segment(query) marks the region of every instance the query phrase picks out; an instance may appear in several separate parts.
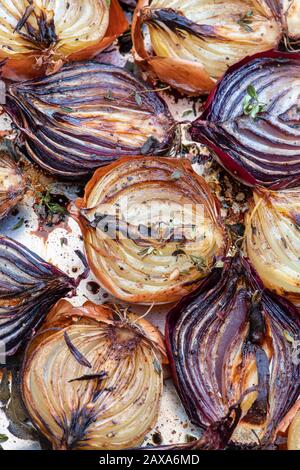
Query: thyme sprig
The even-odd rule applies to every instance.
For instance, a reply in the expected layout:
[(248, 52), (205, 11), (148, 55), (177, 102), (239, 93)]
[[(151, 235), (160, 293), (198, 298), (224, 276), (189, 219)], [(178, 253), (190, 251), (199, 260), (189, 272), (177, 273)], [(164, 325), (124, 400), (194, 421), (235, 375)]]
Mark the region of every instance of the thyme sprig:
[(243, 102), (243, 111), (245, 115), (250, 115), (253, 119), (257, 119), (258, 115), (265, 111), (266, 103), (264, 103), (259, 100), (257, 92), (255, 88), (251, 83), (247, 88), (247, 94), (244, 99)]
[(253, 12), (252, 10), (248, 10), (245, 14), (240, 16), (239, 20), (237, 22), (241, 28), (242, 27), (245, 31), (249, 32), (252, 32), (253, 30), (250, 25), (252, 23), (253, 19)]

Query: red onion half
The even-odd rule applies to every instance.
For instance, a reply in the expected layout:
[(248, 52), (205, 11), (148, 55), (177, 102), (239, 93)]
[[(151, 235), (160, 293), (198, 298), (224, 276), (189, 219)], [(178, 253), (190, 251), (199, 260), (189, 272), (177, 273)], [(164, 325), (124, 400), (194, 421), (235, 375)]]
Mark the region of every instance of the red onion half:
[(154, 154), (168, 154), (174, 135), (174, 122), (164, 102), (145, 83), (138, 80), (126, 70), (112, 65), (100, 64), (96, 62), (82, 62), (65, 65), (57, 74), (25, 82), (12, 84), (8, 88), (6, 110), (21, 133), (26, 153), (30, 159), (52, 174), (65, 178), (79, 178), (91, 174), (99, 167), (113, 162), (122, 156)]
[(194, 122), (190, 130), (192, 138), (209, 146), (223, 166), (238, 179), (249, 185), (275, 186), (282, 188), (289, 186), (297, 186), (300, 182), (300, 111), (298, 106), (300, 89), (300, 54), (293, 53), (269, 52), (250, 57), (231, 67), (209, 97), (205, 110), (201, 117)]
[(0, 339), (1, 353), (8, 355), (14, 354), (22, 344), (28, 340), (39, 326), (52, 306), (61, 298), (65, 296), (76, 287), (82, 277), (81, 275), (77, 281), (69, 277), (57, 268), (43, 260), (21, 244), (6, 237), (0, 236)]
[[(264, 289), (259, 279), (248, 261), (237, 258), (229, 258), (225, 260), (224, 269), (216, 268), (195, 294), (184, 299), (172, 309), (168, 316), (166, 328), (166, 337), (169, 357), (172, 367), (172, 371), (178, 391), (187, 412), (193, 423), (208, 431), (216, 428), (220, 433), (220, 424), (223, 436), (227, 435), (233, 444), (264, 447), (273, 443), (276, 437), (276, 429), (281, 420), (294, 404), (299, 394), (300, 362), (294, 349), (300, 337), (299, 315), (294, 307), (282, 298)], [(235, 423), (235, 429), (230, 430), (225, 418), (237, 404), (240, 408), (240, 417)]]

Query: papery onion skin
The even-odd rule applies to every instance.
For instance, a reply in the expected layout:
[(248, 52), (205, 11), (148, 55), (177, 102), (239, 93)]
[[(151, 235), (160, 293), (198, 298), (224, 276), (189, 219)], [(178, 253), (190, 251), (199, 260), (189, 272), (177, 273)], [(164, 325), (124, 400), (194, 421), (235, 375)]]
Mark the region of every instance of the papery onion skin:
[[(145, 436), (155, 424), (158, 414), (163, 385), (162, 363), (167, 362), (164, 344), (160, 333), (147, 321), (130, 314), (118, 318), (108, 306), (98, 306), (90, 302), (85, 303), (82, 307), (73, 307), (69, 302), (62, 300), (51, 311), (42, 330), (33, 338), (27, 349), (23, 365), (22, 382), (22, 393), (24, 401), (34, 423), (56, 450), (115, 450), (133, 447), (141, 444)], [(82, 366), (72, 354), (65, 340), (66, 335), (72, 344), (89, 362), (91, 367)], [(97, 373), (103, 377), (99, 380), (87, 377)]]
[(270, 445), (276, 439), (276, 427), (298, 398), (300, 367), (299, 361), (294, 360), (292, 343), (287, 339), (286, 334), (298, 342), (300, 337), (300, 327), (299, 316), (294, 306), (280, 297), (266, 290), (248, 261), (235, 258), (226, 260), (223, 268), (215, 269), (200, 287), (198, 291), (175, 306), (168, 315), (166, 327), (166, 339), (168, 353), (176, 386), (188, 414), (193, 423), (205, 429), (220, 421), (227, 413), (230, 406), (241, 403), (242, 417), (233, 434), (231, 441), (236, 445), (252, 445), (262, 447)]
[[(128, 28), (128, 22), (117, 0), (108, 1), (104, 0), (46, 0), (42, 6), (39, 0), (28, 1), (24, 0), (18, 1), (18, 5), (12, 5), (11, 0), (2, 0), (0, 7), (0, 18), (2, 26), (0, 24), (0, 59), (7, 61), (2, 69), (2, 77), (19, 81), (56, 72), (65, 62), (90, 59), (107, 47), (121, 34)], [(25, 24), (20, 28), (16, 29), (19, 21)], [(25, 11), (30, 15), (26, 21)]]
[[(117, 298), (134, 303), (149, 304), (153, 302), (159, 304), (176, 301), (186, 294), (194, 290), (212, 268), (216, 260), (226, 254), (228, 243), (227, 235), (221, 221), (218, 203), (203, 178), (194, 172), (189, 161), (165, 158), (141, 157), (124, 158), (112, 165), (98, 170), (86, 187), (84, 198), (76, 201), (77, 209), (70, 211), (81, 225), (87, 257), (92, 270), (102, 286)], [(105, 223), (110, 224), (111, 235), (105, 235)], [(205, 211), (203, 221), (201, 215), (198, 209)], [(106, 212), (111, 218), (101, 217)], [(152, 232), (148, 237), (148, 226)], [(121, 216), (116, 212), (121, 208)]]
[(26, 187), (26, 183), (25, 178), (16, 163), (11, 158), (6, 155), (0, 155), (0, 220), (6, 216), (10, 211), (14, 207), (15, 207), (22, 198), (25, 192)]
[[(279, 188), (298, 186), (300, 182), (300, 134), (296, 124), (299, 120), (299, 112), (297, 107), (300, 72), (300, 54), (292, 53), (275, 52), (271, 51), (248, 58), (230, 68), (211, 94), (207, 102), (202, 116), (193, 123), (189, 131), (193, 140), (204, 143), (213, 151), (219, 161), (234, 177), (251, 186), (259, 185)], [(258, 96), (259, 101), (265, 105), (263, 111), (255, 118), (244, 114), (244, 100), (247, 95), (247, 89), (249, 85), (253, 86)]]
[(28, 156), (48, 172), (62, 178), (79, 178), (87, 176), (100, 166), (111, 163), (121, 156), (145, 153), (167, 153), (174, 137), (174, 122), (164, 102), (143, 83), (135, 78), (125, 70), (111, 65), (100, 64), (95, 62), (85, 62), (66, 65), (59, 73), (43, 78), (9, 86), (5, 108), (22, 134)]
[(250, 204), (250, 210), (246, 217), (246, 223), (244, 250), (266, 287), (280, 295), (284, 296), (300, 308), (300, 264), (299, 260), (300, 254), (300, 189), (296, 188), (277, 191), (272, 191), (261, 188), (253, 192), (253, 199)]
[[(155, 0), (151, 2), (147, 0), (140, 0), (136, 9), (132, 25), (133, 49), (135, 59), (137, 63), (149, 70), (151, 75), (158, 78), (184, 93), (191, 95), (197, 95), (210, 92), (216, 82), (223, 74), (229, 66), (249, 55), (276, 48), (281, 38), (282, 28), (277, 2), (260, 0), (256, 1), (226, 1), (209, 2), (205, 0), (189, 0), (183, 1)], [(145, 45), (142, 30), (145, 23), (150, 30), (151, 43), (154, 53), (150, 53)], [(242, 18), (251, 12), (248, 26), (241, 22)]]
[(65, 296), (76, 287), (76, 282), (54, 266), (43, 260), (21, 244), (6, 237), (0, 235), (0, 340), (2, 347), (5, 347), (5, 354), (9, 356), (14, 354), (32, 335), (42, 322), (50, 308), (61, 298)]

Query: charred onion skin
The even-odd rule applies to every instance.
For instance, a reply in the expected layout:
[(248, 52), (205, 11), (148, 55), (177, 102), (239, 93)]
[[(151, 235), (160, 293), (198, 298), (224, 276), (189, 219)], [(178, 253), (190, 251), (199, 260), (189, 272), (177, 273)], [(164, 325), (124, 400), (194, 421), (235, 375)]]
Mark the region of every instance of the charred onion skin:
[(26, 188), (26, 180), (15, 161), (7, 155), (0, 155), (0, 220), (6, 216), (10, 211), (14, 207), (15, 207), (22, 198), (25, 192)]
[(286, 339), (287, 335), (299, 342), (300, 332), (299, 316), (294, 306), (280, 297), (264, 289), (256, 273), (247, 260), (238, 258), (225, 260), (224, 269), (216, 268), (195, 293), (184, 299), (172, 309), (168, 315), (166, 326), (166, 336), (167, 348), (174, 378), (179, 393), (190, 419), (197, 425), (204, 429), (208, 429), (227, 415), (229, 407), (240, 403), (242, 416), (230, 440), (235, 444), (267, 446), (275, 440), (277, 426), (298, 398), (300, 365), (295, 359), (292, 342)]
[[(136, 62), (147, 70), (153, 78), (157, 78), (186, 94), (195, 95), (209, 93), (228, 67), (249, 55), (276, 48), (282, 35), (282, 28), (281, 17), (277, 2), (273, 1), (225, 1), (209, 2), (205, 0), (178, 0), (174, 1), (164, 0), (139, 0), (134, 16), (132, 25), (133, 51)], [(142, 29), (146, 24), (150, 31), (150, 40), (153, 52), (149, 52), (145, 44)], [(240, 20), (250, 12), (250, 18), (248, 27)]]
[(105, 1), (107, 0), (46, 0), (41, 8), (39, 0), (21, 0), (12, 4), (11, 0), (2, 0), (0, 8), (0, 19), (2, 25), (0, 29), (0, 60), (5, 60), (5, 64), (2, 69), (2, 76), (11, 79), (18, 81), (53, 73), (59, 70), (65, 62), (87, 60), (92, 58), (108, 46), (129, 27), (124, 13), (117, 0)]
[[(211, 94), (201, 117), (192, 124), (190, 131), (193, 140), (204, 143), (213, 151), (219, 161), (234, 177), (251, 186), (261, 185), (278, 189), (300, 185), (300, 134), (296, 124), (299, 119), (299, 113), (296, 108), (298, 97), (297, 91), (300, 74), (300, 54), (277, 52), (269, 52), (248, 58), (230, 68)], [(264, 103), (264, 110), (255, 118), (244, 114), (244, 100), (247, 95), (247, 87), (250, 85), (254, 86), (260, 102)]]
[[(92, 270), (102, 286), (117, 298), (134, 303), (148, 304), (155, 303), (161, 304), (176, 301), (196, 288), (218, 259), (226, 254), (228, 243), (227, 235), (220, 218), (219, 205), (203, 178), (194, 172), (189, 161), (166, 158), (145, 157), (144, 156), (124, 158), (112, 165), (98, 170), (86, 187), (84, 198), (77, 200), (76, 207), (71, 212), (81, 225), (87, 257)], [(197, 208), (203, 209), (204, 218), (198, 218)], [(124, 208), (127, 200), (127, 213), (122, 210), (118, 216), (118, 208)], [(151, 220), (151, 210), (154, 215)], [(147, 228), (151, 228), (150, 235)]]
[(280, 295), (286, 297), (300, 309), (300, 264), (299, 260), (300, 252), (300, 189), (296, 188), (277, 191), (271, 191), (267, 189), (260, 188), (254, 192), (250, 206), (250, 210), (246, 217), (246, 224), (244, 250), (266, 287)]
[(162, 363), (167, 362), (163, 339), (159, 332), (147, 321), (130, 314), (123, 317), (116, 315), (112, 309), (107, 306), (98, 306), (89, 302), (80, 307), (74, 307), (68, 302), (62, 299), (51, 311), (41, 331), (33, 338), (26, 351), (22, 376), (22, 393), (24, 401), (34, 423), (56, 450), (114, 450), (133, 447), (141, 444), (145, 436), (155, 423), (157, 418), (163, 386)]
[[(168, 152), (174, 136), (174, 122), (164, 102), (143, 83), (123, 69), (110, 65), (101, 64), (94, 62), (83, 62), (66, 65), (60, 72), (48, 77), (11, 85), (8, 90), (7, 101), (5, 108), (12, 118), (15, 124), (20, 130), (24, 140), (25, 150), (30, 159), (52, 174), (62, 178), (79, 178), (90, 175), (99, 167), (111, 163), (122, 156), (139, 154)], [(142, 102), (137, 101), (137, 95)]]
[(54, 266), (43, 260), (21, 244), (6, 237), (0, 235), (0, 343), (5, 346), (5, 355), (13, 355), (32, 335), (42, 322), (50, 308), (61, 298), (65, 296), (76, 287), (76, 282)]

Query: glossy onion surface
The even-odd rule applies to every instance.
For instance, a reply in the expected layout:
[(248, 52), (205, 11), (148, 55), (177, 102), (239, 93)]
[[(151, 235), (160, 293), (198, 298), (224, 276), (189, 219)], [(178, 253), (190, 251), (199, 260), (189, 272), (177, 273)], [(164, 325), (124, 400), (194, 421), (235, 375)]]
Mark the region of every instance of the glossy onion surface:
[(51, 76), (9, 86), (6, 109), (21, 132), (28, 156), (51, 174), (67, 178), (78, 178), (90, 174), (98, 167), (111, 163), (121, 156), (128, 155), (168, 152), (174, 136), (174, 122), (164, 102), (142, 82), (123, 69), (110, 65), (106, 65), (93, 62), (84, 62), (67, 65), (59, 72)]
[(5, 77), (19, 80), (45, 74), (50, 74), (58, 70), (67, 60), (83, 60), (91, 58), (113, 42), (115, 38), (126, 30), (128, 23), (117, 0), (20, 0), (16, 1), (6, 0), (0, 0), (0, 59), (5, 60), (2, 72)]
[(49, 310), (59, 299), (67, 295), (76, 286), (76, 282), (54, 266), (46, 262), (19, 243), (0, 235), (0, 341), (6, 355), (13, 355), (22, 344), (30, 338), (35, 330), (41, 323)]
[[(234, 444), (263, 447), (272, 444), (276, 438), (276, 428), (298, 398), (299, 390), (300, 363), (294, 351), (294, 344), (300, 339), (300, 325), (298, 312), (293, 305), (265, 289), (250, 264), (245, 260), (231, 258), (226, 260), (223, 269), (217, 268), (205, 281), (196, 293), (177, 304), (168, 316), (166, 330), (166, 339), (175, 382), (179, 393), (190, 417), (195, 424), (207, 430), (221, 423), (232, 407), (240, 406), (240, 417), (235, 424), (235, 431), (228, 434)], [(226, 424), (221, 429), (226, 437), (228, 429)]]
[(74, 307), (66, 301), (60, 301), (51, 311), (43, 328), (32, 340), (27, 350), (23, 368), (22, 389), (24, 401), (34, 423), (52, 444), (54, 449), (82, 450), (121, 449), (140, 445), (148, 431), (154, 426), (158, 414), (163, 385), (162, 362), (166, 361), (163, 342), (160, 333), (147, 321), (130, 314), (124, 316), (116, 315), (108, 306), (97, 306), (89, 302), (80, 307)]
[[(137, 62), (149, 69), (152, 74), (161, 80), (188, 94), (199, 94), (209, 92), (228, 67), (249, 55), (276, 48), (280, 40), (282, 32), (282, 24), (277, 2), (261, 0), (233, 0), (229, 1), (217, 0), (152, 0), (139, 0), (133, 23), (133, 33), (134, 51)], [(153, 51), (150, 52), (143, 37), (142, 28), (145, 24), (149, 28), (151, 46)]]
[[(300, 88), (300, 54), (291, 54), (279, 52), (270, 52), (244, 61), (229, 69), (208, 100), (205, 111), (201, 117), (194, 122), (190, 130), (192, 138), (207, 145), (212, 149), (223, 166), (237, 178), (249, 185), (278, 186), (276, 187), (298, 186), (300, 181), (300, 136), (299, 121), (300, 117), (298, 103)], [(254, 114), (249, 113), (250, 107), (254, 107)]]
[(250, 206), (250, 211), (246, 217), (245, 246), (245, 251), (266, 287), (287, 298), (300, 307), (300, 188), (294, 188), (280, 191), (258, 190), (254, 192), (253, 199)]
[(217, 202), (203, 178), (196, 174), (187, 160), (146, 157), (124, 158), (113, 165), (98, 170), (86, 187), (84, 198), (77, 201), (77, 209), (74, 213), (82, 228), (88, 261), (95, 275), (102, 285), (117, 298), (136, 303), (166, 303), (175, 301), (196, 288), (201, 281), (211, 270), (218, 258), (226, 255), (227, 237), (221, 221)]

